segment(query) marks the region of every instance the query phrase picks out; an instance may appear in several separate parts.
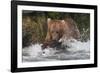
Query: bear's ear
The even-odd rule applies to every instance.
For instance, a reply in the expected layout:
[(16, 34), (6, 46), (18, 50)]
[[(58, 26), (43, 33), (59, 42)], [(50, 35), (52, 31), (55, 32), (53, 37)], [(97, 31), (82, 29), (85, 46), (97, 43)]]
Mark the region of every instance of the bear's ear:
[(47, 20), (48, 30), (50, 28), (50, 24), (51, 20), (49, 17)]
[(65, 22), (65, 20), (60, 21), (64, 24)]
[(48, 18), (47, 20), (48, 24), (51, 20), (51, 18)]

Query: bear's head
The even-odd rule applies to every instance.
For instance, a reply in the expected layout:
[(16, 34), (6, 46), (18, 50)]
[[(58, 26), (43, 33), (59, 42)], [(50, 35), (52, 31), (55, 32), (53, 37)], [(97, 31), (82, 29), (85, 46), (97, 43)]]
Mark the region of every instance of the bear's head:
[(61, 35), (65, 33), (63, 33), (65, 22), (64, 20), (51, 20), (49, 17), (47, 21), (48, 26), (48, 30), (46, 38), (46, 40), (52, 40), (57, 41), (63, 36)]

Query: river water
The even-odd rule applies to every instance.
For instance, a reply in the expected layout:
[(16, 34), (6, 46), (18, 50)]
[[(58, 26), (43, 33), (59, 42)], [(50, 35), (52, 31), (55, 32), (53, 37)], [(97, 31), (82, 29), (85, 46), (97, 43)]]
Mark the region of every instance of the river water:
[[(89, 40), (86, 42), (76, 41), (76, 40), (73, 42), (68, 42), (68, 41), (63, 43), (63, 45), (67, 45), (65, 44), (69, 45), (69, 47), (65, 47), (65, 49), (63, 50), (56, 50), (55, 48), (51, 48), (49, 47), (44, 50), (42, 50), (41, 45), (43, 44), (39, 44), (37, 43), (38, 44), (33, 44), (30, 46), (23, 48), (22, 53), (22, 58), (23, 62), (32, 62), (43, 61), (47, 61), (62, 60), (79, 60), (90, 59), (90, 41)], [(46, 53), (43, 53), (44, 52)]]

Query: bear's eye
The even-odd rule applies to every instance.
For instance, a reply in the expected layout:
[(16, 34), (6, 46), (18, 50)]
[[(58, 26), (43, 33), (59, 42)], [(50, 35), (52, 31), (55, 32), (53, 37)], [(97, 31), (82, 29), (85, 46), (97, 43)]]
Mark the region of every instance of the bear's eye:
[(59, 33), (57, 30), (56, 33)]
[(51, 31), (52, 34), (54, 31)]

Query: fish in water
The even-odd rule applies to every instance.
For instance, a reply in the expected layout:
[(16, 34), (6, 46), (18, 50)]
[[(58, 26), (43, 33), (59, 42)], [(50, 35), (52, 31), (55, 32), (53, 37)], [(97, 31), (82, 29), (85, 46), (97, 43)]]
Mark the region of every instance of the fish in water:
[(62, 46), (62, 43), (54, 40), (49, 42), (44, 42), (42, 46), (41, 46), (43, 50), (48, 47), (57, 49), (58, 50), (66, 48), (64, 47), (66, 46)]

